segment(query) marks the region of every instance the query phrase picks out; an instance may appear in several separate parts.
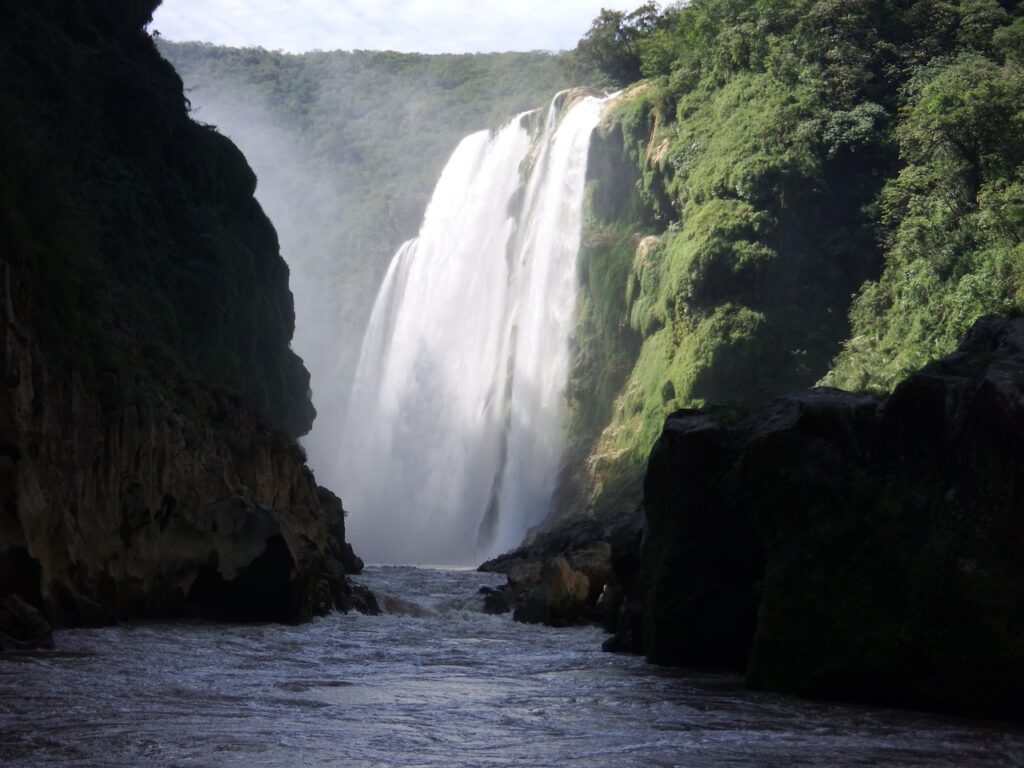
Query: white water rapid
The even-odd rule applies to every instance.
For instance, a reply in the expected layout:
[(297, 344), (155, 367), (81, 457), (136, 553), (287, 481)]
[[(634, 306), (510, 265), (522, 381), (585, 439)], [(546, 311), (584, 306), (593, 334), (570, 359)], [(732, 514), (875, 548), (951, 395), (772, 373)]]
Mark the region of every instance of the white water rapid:
[(350, 539), (364, 558), (379, 562), (466, 564), (514, 546), (547, 511), (559, 470), (563, 443), (564, 390), (569, 368), (569, 347), (577, 289), (576, 265), (581, 233), (581, 210), (590, 138), (604, 100), (583, 96), (562, 109), (567, 93), (554, 100), (538, 136), (530, 136), (531, 114), (522, 114), (497, 133), (481, 132), (465, 138), (452, 155), (436, 187), (418, 236), (397, 251), (378, 295), (364, 340), (340, 447), (337, 487), (344, 490)]

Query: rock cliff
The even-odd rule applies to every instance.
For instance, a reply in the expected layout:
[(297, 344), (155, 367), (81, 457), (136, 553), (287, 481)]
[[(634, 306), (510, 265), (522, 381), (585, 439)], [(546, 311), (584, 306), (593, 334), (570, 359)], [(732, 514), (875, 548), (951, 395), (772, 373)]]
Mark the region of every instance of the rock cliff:
[(226, 619), (296, 621), (327, 609), (361, 603), (344, 577), (362, 566), (344, 540), (344, 510), (336, 496), (317, 486), (293, 437), (307, 431), (313, 418), (308, 374), (289, 346), (294, 324), (292, 301), (274, 230), (254, 199), (255, 178), (239, 151), (212, 129), (191, 121), (180, 81), (143, 29), (158, 1), (131, 0), (103, 3), (47, 0), (0, 6), (0, 209), (0, 593), (6, 595), (6, 627), (35, 620), (19, 607), (34, 606), (59, 625), (98, 623), (129, 617), (196, 616)]
[(979, 319), (957, 352), (911, 375), (884, 401), (872, 396), (821, 388), (776, 400), (748, 418), (723, 409), (678, 412), (669, 417), (651, 455), (644, 487), (646, 525), (639, 560), (613, 559), (623, 583), (634, 584), (631, 597), (642, 604), (640, 620), (623, 607), (620, 646), (643, 652), (658, 663), (742, 669), (752, 687), (1020, 720), (1024, 705), (1024, 510), (1024, 320)]

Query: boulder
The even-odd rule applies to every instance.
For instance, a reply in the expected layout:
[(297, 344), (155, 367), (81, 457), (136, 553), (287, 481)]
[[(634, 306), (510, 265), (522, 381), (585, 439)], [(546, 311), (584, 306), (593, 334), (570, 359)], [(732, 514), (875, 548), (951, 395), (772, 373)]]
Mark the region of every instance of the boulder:
[[(547, 623), (557, 626), (585, 623), (600, 623), (607, 608), (599, 604), (612, 577), (610, 558), (609, 527), (595, 520), (580, 518), (563, 521), (549, 529), (538, 533), (517, 549), (486, 562), (479, 567), (480, 571), (507, 574), (507, 583), (499, 595), (489, 596), (485, 603), (485, 610), (503, 613), (506, 605), (515, 607), (514, 620), (532, 623)], [(586, 579), (586, 591), (581, 600), (575, 597), (567, 601), (562, 591), (565, 584), (581, 585), (582, 579)]]
[(542, 623), (554, 626), (564, 626), (579, 623), (586, 613), (590, 585), (588, 577), (583, 573), (572, 568), (566, 558), (560, 556), (547, 560), (537, 582), (518, 598), (514, 612), (514, 620), (527, 623)]
[(611, 565), (610, 560), (611, 546), (608, 541), (598, 541), (584, 548), (568, 553), (567, 560), (572, 569), (580, 572), (587, 576), (589, 584), (589, 591), (587, 597), (587, 604), (592, 607), (597, 604), (611, 576)]
[(486, 614), (499, 615), (507, 613), (511, 611), (513, 607), (513, 602), (510, 598), (511, 591), (508, 586), (497, 589), (485, 586), (480, 588), (480, 592), (484, 597), (483, 609)]
[(345, 520), (347, 513), (340, 498), (330, 490), (322, 486), (318, 486), (316, 490), (318, 500), (326, 522), (328, 545), (331, 551), (336, 553), (347, 574), (356, 575), (363, 573), (364, 563), (355, 553), (350, 543), (346, 542)]

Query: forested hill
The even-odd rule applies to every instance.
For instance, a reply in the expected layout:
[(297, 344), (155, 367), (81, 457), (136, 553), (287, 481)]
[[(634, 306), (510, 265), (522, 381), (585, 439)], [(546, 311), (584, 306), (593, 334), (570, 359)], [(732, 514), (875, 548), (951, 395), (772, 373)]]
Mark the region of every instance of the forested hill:
[(445, 163), (460, 139), (471, 132), (500, 126), (517, 113), (545, 105), (555, 92), (571, 84), (562, 58), (544, 53), (430, 55), (361, 51), (316, 52), (294, 55), (257, 49), (222, 48), (206, 44), (158, 42), (160, 49), (183, 78), (196, 120), (213, 124), (239, 144), (259, 177), (257, 195), (280, 233), (283, 254), (291, 266), (298, 316), (296, 347), (313, 373), (314, 399), (324, 413), (332, 408), (327, 399), (346, 388), (367, 316), (390, 257), (401, 242), (415, 235), (432, 190)]
[(607, 83), (628, 89), (600, 134), (583, 266), (585, 281), (578, 336), (580, 355), (573, 375), (574, 435), (599, 434), (582, 471), (602, 506), (615, 486), (626, 494), (618, 509), (629, 509), (638, 497), (636, 475), (668, 413), (713, 402), (749, 408), (780, 394), (819, 383), (884, 392), (927, 361), (952, 351), (979, 314), (1018, 315), (1024, 305), (1024, 30), (1021, 5), (993, 0), (770, 0), (698, 0), (662, 9), (649, 3), (631, 14), (604, 11), (573, 54), (601, 70)]

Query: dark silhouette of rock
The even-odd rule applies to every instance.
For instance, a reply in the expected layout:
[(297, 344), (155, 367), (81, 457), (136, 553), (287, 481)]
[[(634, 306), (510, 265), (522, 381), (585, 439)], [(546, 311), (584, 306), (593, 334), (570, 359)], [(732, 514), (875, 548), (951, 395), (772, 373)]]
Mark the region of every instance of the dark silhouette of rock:
[(331, 551), (337, 553), (338, 558), (343, 565), (347, 574), (356, 575), (361, 574), (365, 564), (355, 553), (351, 545), (346, 541), (345, 526), (345, 518), (347, 514), (343, 507), (342, 500), (329, 489), (319, 486), (317, 490), (317, 495), (321, 508), (326, 516), (328, 541)]
[(53, 639), (50, 625), (38, 610), (15, 594), (0, 596), (0, 651), (10, 651), (40, 648), (53, 648)]
[(614, 635), (604, 642), (603, 650), (610, 651), (642, 653), (643, 649), (642, 640), (642, 625), (643, 609), (639, 577), (640, 569), (640, 555), (645, 529), (645, 517), (642, 506), (612, 529), (610, 540), (610, 566), (612, 570), (606, 591), (601, 600), (603, 627)]
[(143, 29), (158, 0), (115, 0), (93, 3), (41, 0), (0, 5), (0, 28), (9, 29), (0, 76), (1, 192), (8, 220), (20, 222), (0, 251), (0, 587), (36, 607), (56, 626), (108, 623), (121, 618), (188, 616), (251, 621), (299, 621), (334, 607), (373, 607), (371, 599), (346, 585), (345, 576), (363, 567), (344, 538), (344, 511), (338, 498), (317, 486), (293, 437), (307, 431), (313, 419), (308, 373), (289, 346), (294, 326), (293, 302), (274, 230), (253, 196), (257, 180), (239, 150), (213, 129), (191, 120), (180, 80)]
[(737, 457), (734, 435), (710, 413), (683, 411), (671, 415), (651, 455), (644, 485), (644, 507), (647, 523), (641, 578), (644, 597), (643, 647), (654, 662), (727, 668), (743, 667), (754, 630), (755, 597), (753, 585), (762, 567), (760, 547), (752, 525), (749, 507), (742, 503), (735, 487), (732, 469)]
[(1024, 320), (979, 319), (958, 351), (910, 376), (884, 401), (873, 396), (820, 388), (776, 400), (756, 414), (738, 421), (722, 410), (680, 412), (670, 416), (652, 452), (644, 487), (646, 526), (638, 570), (629, 556), (613, 558), (617, 576), (643, 602), (641, 650), (658, 663), (745, 669), (749, 686), (774, 690), (1020, 720), (1024, 714), (1024, 508)]
[(484, 594), (484, 600), (483, 609), (486, 614), (499, 615), (507, 613), (511, 611), (513, 607), (513, 603), (509, 598), (510, 591), (508, 587), (494, 588), (485, 586), (480, 588), (480, 594)]

